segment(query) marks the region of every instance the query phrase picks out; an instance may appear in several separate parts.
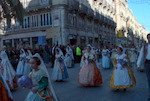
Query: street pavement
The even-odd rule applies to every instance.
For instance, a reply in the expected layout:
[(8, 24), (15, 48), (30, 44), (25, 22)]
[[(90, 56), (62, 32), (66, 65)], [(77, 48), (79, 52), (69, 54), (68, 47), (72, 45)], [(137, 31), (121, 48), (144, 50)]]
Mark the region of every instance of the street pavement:
[[(137, 80), (137, 84), (135, 88), (128, 89), (126, 92), (122, 91), (116, 92), (112, 91), (109, 86), (109, 81), (112, 73), (112, 69), (100, 69), (103, 77), (103, 84), (99, 87), (81, 87), (78, 82), (78, 74), (80, 69), (79, 64), (77, 64), (73, 67), (75, 68), (70, 68), (68, 69), (69, 75), (70, 78), (65, 82), (54, 82), (52, 81), (53, 86), (57, 95), (58, 96), (60, 101), (147, 101), (148, 92), (148, 88), (147, 81), (145, 73), (141, 73), (135, 70), (134, 71)], [(14, 101), (24, 101), (25, 97), (26, 98), (28, 91), (29, 90), (25, 89), (18, 88), (18, 90), (14, 92), (13, 91)], [(50, 76), (53, 68), (49, 68)]]

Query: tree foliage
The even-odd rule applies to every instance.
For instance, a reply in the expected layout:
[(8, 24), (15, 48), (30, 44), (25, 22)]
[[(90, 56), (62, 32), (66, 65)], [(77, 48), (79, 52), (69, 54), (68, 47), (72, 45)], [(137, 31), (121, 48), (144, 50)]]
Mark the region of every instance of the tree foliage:
[(7, 25), (9, 28), (11, 24), (11, 18), (13, 18), (17, 19), (20, 23), (21, 26), (23, 22), (23, 18), (24, 12), (23, 6), (19, 0), (0, 0), (0, 23), (4, 17), (5, 19), (6, 17)]

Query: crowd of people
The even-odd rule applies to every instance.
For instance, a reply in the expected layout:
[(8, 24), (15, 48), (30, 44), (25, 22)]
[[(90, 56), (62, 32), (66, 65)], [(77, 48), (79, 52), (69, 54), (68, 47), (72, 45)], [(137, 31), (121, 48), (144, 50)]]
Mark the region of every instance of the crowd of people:
[[(23, 77), (21, 76), (26, 76), (30, 78), (33, 84), (32, 87), (25, 87), (31, 90), (30, 91), (25, 101), (57, 101), (59, 100), (54, 91), (51, 81), (52, 80), (56, 82), (60, 82), (67, 81), (69, 77), (68, 69), (75, 67), (74, 64), (79, 63), (80, 69), (78, 76), (78, 83), (82, 86), (87, 87), (94, 86), (98, 86), (102, 85), (103, 81), (103, 75), (101, 75), (101, 69), (113, 69), (112, 75), (110, 79), (110, 88), (116, 91), (121, 90), (125, 91), (129, 88), (135, 87), (136, 83), (136, 79), (134, 75), (133, 69), (137, 68), (136, 69), (142, 72), (144, 71), (144, 66), (141, 62), (142, 52), (139, 52), (133, 47), (128, 48), (121, 45), (116, 46), (112, 45), (100, 47), (95, 47), (89, 44), (86, 47), (82, 48), (79, 46), (73, 46), (69, 45), (65, 46), (61, 45), (56, 45), (52, 47), (50, 46), (36, 46), (33, 50), (29, 47), (21, 47), (18, 49), (12, 48), (8, 48), (4, 46), (0, 53), (0, 88), (3, 96), (0, 95), (0, 101), (13, 101), (13, 98), (11, 94), (11, 91), (17, 90), (18, 86), (18, 79)], [(47, 69), (49, 66), (53, 68), (51, 75)], [(149, 49), (147, 53), (148, 55)]]

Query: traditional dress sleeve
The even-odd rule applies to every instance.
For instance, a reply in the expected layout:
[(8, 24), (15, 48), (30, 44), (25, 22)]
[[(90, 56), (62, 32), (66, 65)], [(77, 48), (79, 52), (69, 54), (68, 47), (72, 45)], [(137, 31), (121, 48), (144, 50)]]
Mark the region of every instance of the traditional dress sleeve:
[(39, 84), (38, 87), (38, 91), (42, 91), (44, 89), (48, 86), (48, 78), (46, 77), (42, 77), (40, 81), (37, 83)]
[(44, 90), (48, 85), (48, 78), (45, 72), (42, 71), (44, 70), (39, 70), (37, 77), (36, 76), (37, 84), (31, 89), (34, 89), (38, 91)]

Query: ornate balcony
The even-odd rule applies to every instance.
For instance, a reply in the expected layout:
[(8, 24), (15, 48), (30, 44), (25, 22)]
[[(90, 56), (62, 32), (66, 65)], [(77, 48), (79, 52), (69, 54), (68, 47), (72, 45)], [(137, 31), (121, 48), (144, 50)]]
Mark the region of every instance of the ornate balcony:
[(35, 27), (23, 28), (20, 26), (21, 27), (11, 26), (11, 28), (9, 28), (5, 27), (4, 30), (6, 33), (7, 34), (12, 34), (21, 33), (25, 33), (34, 31), (38, 31), (45, 30), (52, 27), (52, 25), (49, 25), (45, 26), (41, 26)]

